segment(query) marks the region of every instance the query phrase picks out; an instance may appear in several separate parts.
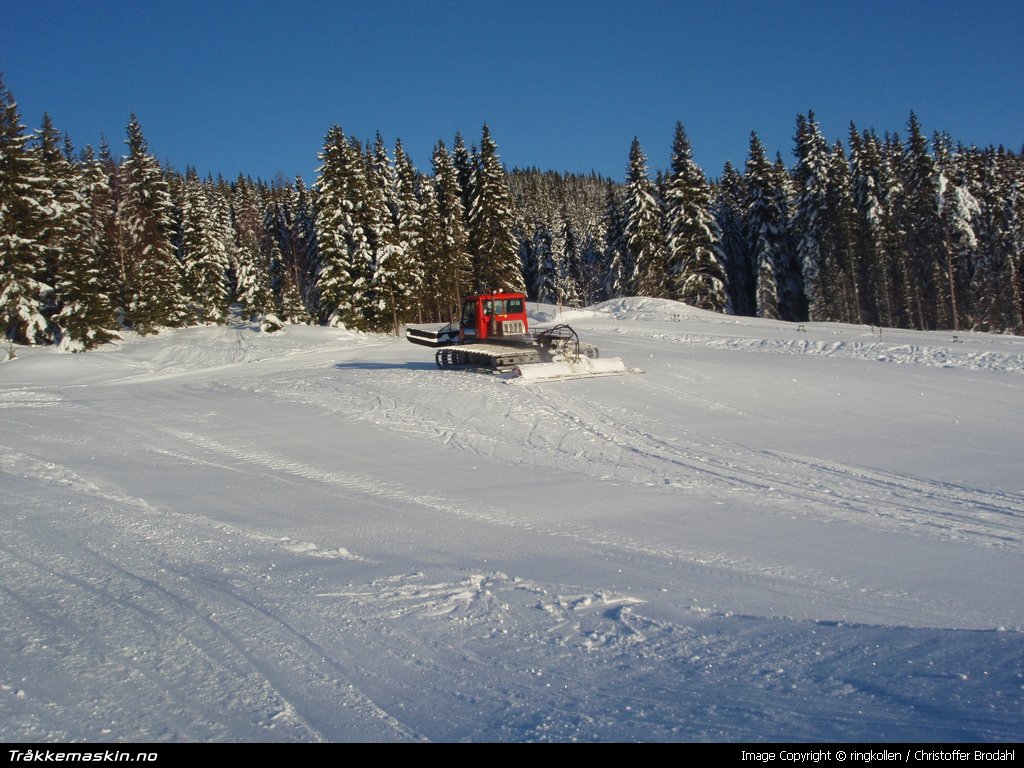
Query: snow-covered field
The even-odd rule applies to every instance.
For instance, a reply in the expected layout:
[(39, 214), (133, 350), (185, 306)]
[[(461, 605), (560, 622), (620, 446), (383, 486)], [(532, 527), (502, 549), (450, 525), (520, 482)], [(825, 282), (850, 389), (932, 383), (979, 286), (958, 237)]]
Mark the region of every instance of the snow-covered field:
[(665, 301), (631, 299), (563, 315), (584, 337), (643, 374), (523, 386), (490, 375), (437, 371), (430, 351), (399, 340), (303, 326), (264, 336), (248, 325), (171, 331), (79, 356), (27, 349), (0, 365), (0, 735), (3, 741), (392, 740), (944, 740), (1008, 741), (1024, 739), (1024, 339), (991, 335), (910, 332), (828, 324), (799, 325), (713, 315)]

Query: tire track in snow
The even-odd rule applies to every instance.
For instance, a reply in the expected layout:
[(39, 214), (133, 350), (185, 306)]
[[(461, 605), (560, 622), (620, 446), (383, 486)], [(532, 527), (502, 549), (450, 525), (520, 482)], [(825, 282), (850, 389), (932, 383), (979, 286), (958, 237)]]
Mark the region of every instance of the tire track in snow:
[[(877, 501), (859, 510), (883, 518), (888, 518), (899, 527), (934, 529), (941, 534), (967, 538), (991, 545), (1017, 549), (1024, 547), (1024, 496), (1006, 491), (991, 491), (955, 484), (938, 482), (779, 451), (760, 450), (755, 453), (783, 466), (798, 466), (824, 478), (822, 484), (843, 489), (842, 495), (834, 494), (839, 498), (854, 496), (856, 491)], [(892, 498), (892, 510), (877, 504), (879, 490)]]
[[(837, 510), (859, 521), (948, 537), (964, 538), (987, 545), (1017, 549), (1024, 548), (1024, 497), (1018, 494), (948, 484), (781, 452), (735, 445), (723, 439), (699, 448), (683, 447), (644, 428), (637, 427), (590, 400), (585, 401), (563, 390), (556, 395), (533, 389), (534, 398), (544, 406), (546, 419), (562, 419), (608, 442), (625, 446), (623, 453), (640, 457), (640, 469), (648, 470), (648, 483), (734, 493), (739, 489), (758, 496), (758, 504), (775, 504), (791, 515), (795, 498), (833, 519)], [(892, 507), (884, 510), (877, 502), (880, 489), (891, 496)], [(671, 389), (647, 382), (645, 386), (671, 394)]]

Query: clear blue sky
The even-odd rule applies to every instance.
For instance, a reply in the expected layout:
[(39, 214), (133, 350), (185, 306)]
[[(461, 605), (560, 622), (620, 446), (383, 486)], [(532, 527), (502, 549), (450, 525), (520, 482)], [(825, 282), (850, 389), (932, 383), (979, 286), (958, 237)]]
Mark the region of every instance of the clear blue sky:
[(715, 178), (727, 159), (742, 170), (751, 130), (757, 130), (768, 150), (791, 162), (795, 115), (813, 108), (828, 139), (845, 138), (850, 119), (863, 128), (903, 131), (910, 109), (916, 111), (926, 131), (945, 130), (966, 144), (1024, 146), (1024, 4), (1018, 0), (816, 0), (722, 0), (696, 3), (683, 0), (381, 0), (192, 2), (36, 0), (6, 3), (0, 15), (0, 69), (28, 127), (37, 128), (44, 110), (79, 148), (105, 136), (116, 154), (121, 154), (129, 113), (136, 112), (153, 153), (179, 170), (193, 164), (204, 175), (313, 178), (323, 137), (335, 122), (349, 135), (370, 139), (379, 130), (390, 148), (399, 137), (419, 169), (429, 171), (432, 145), (459, 132), (473, 144), (487, 121), (506, 166), (598, 173), (622, 180), (631, 140), (638, 136), (653, 170), (667, 167), (675, 121), (684, 122), (698, 163)]

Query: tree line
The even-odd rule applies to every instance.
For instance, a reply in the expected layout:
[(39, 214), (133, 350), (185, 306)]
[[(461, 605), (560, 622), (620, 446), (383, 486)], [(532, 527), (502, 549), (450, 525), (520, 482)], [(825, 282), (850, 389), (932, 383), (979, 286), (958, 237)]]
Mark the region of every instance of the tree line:
[(434, 146), (429, 174), (416, 169), (399, 140), (389, 149), (380, 136), (364, 143), (333, 125), (325, 136), (315, 183), (209, 178), (160, 166), (151, 153), (135, 116), (127, 123), (127, 153), (117, 159), (106, 144), (78, 152), (45, 115), (38, 131), (22, 126), (14, 97), (0, 84), (0, 310), (6, 338), (16, 344), (57, 344), (72, 352), (118, 339), (125, 328), (145, 335), (163, 327), (225, 323), (234, 312), (271, 332), (291, 323), (326, 323), (360, 330), (396, 332), (404, 322), (448, 321), (468, 293), (488, 289), (524, 290), (534, 300), (577, 306), (627, 295), (671, 298), (711, 311), (792, 320), (830, 320), (900, 327), (1024, 332), (1022, 269), (1022, 156), (1000, 148), (965, 148), (941, 133), (927, 140), (913, 114), (904, 137), (850, 128), (847, 147), (824, 139), (812, 112), (796, 118), (795, 165), (769, 160), (755, 132), (742, 174), (728, 163), (714, 182), (695, 164), (684, 127), (676, 125), (669, 168), (651, 178), (643, 149), (633, 140), (624, 184), (597, 176), (505, 168), (486, 125), (477, 144), (467, 147), (461, 136)]
[(787, 167), (779, 154), (770, 160), (756, 132), (752, 132), (745, 167), (740, 171), (727, 162), (719, 178), (711, 182), (693, 160), (690, 142), (681, 123), (676, 126), (669, 169), (651, 176), (639, 141), (632, 141), (624, 185), (592, 177), (514, 171), (511, 176), (519, 209), (524, 270), (534, 294), (543, 300), (588, 303), (632, 294), (668, 298), (713, 311), (791, 321), (833, 321), (891, 327), (1024, 333), (1024, 161), (1021, 154), (1001, 148), (964, 147), (942, 132), (927, 139), (915, 114), (910, 113), (905, 136), (849, 127), (847, 144), (826, 141), (812, 111), (796, 118), (793, 167)]

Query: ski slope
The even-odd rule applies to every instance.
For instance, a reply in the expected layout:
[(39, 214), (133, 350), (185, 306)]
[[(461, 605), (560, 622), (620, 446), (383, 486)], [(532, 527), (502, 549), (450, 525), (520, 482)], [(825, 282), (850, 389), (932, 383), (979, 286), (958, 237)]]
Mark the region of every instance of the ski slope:
[[(795, 324), (713, 315), (667, 301), (627, 299), (559, 315), (589, 341), (642, 373), (526, 386), (496, 376), (435, 370), (430, 351), (393, 338), (294, 325), (272, 336), (246, 324), (173, 330), (78, 356), (27, 348), (0, 367), (0, 739), (7, 741), (606, 741), (1018, 741), (1024, 738), (1024, 416), (1024, 338), (992, 335), (911, 332), (831, 324)], [(533, 322), (557, 319), (542, 305)]]

